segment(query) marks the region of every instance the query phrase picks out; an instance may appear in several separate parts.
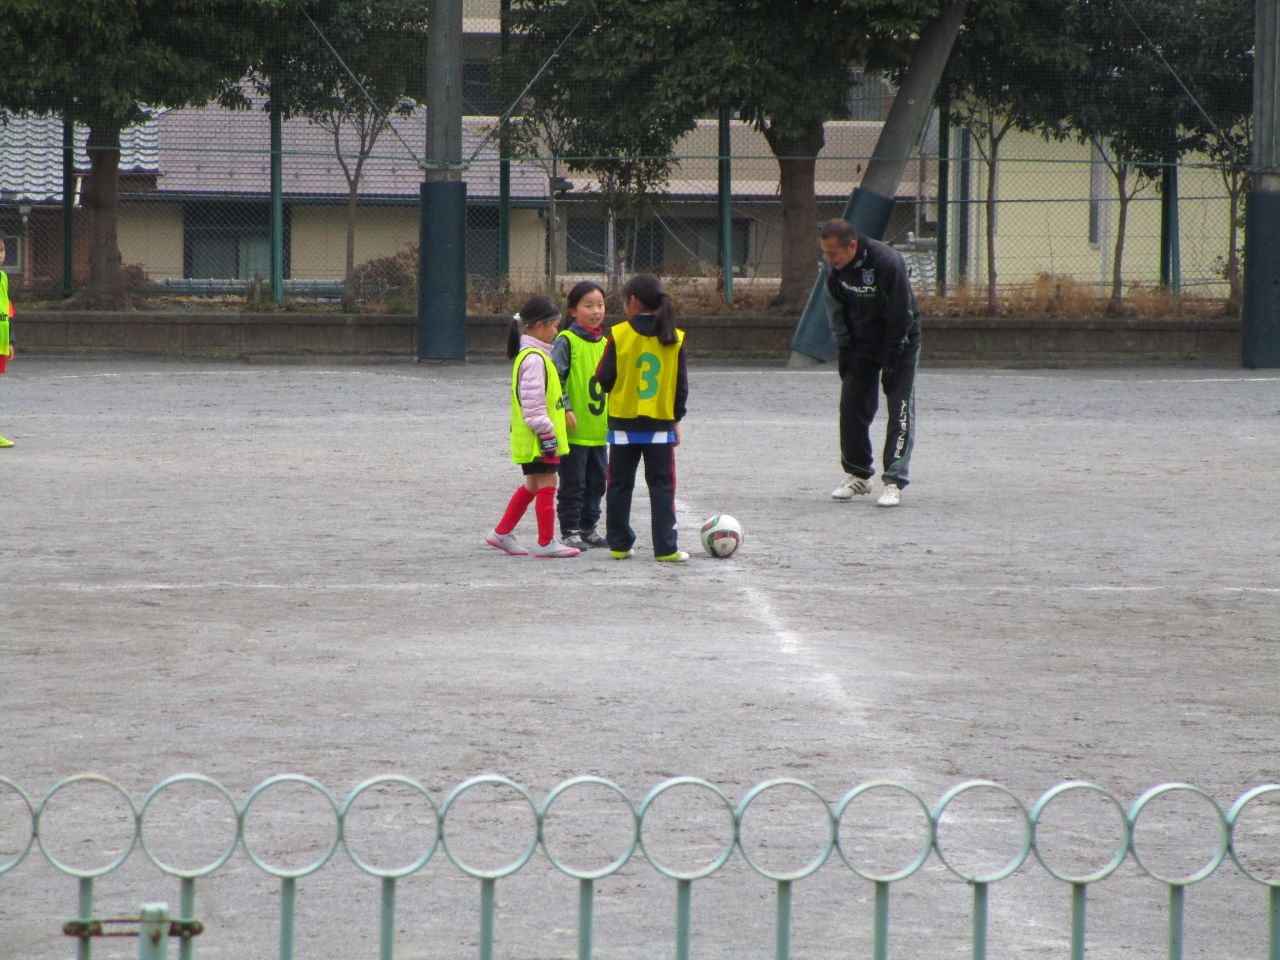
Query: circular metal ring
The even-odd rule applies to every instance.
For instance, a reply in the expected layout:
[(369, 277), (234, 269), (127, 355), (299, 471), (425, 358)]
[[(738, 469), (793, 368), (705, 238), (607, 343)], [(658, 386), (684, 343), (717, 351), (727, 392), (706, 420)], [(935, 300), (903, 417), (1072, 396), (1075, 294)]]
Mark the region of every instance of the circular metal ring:
[[(544, 853), (553, 865), (568, 876), (583, 880), (596, 880), (610, 875), (621, 869), (633, 856), (639, 841), (639, 818), (631, 801), (624, 789), (613, 781), (593, 776), (580, 776), (560, 783), (547, 796), (538, 812), (539, 837)], [(545, 822), (554, 801), (569, 790), (582, 785), (597, 785), (605, 787), (621, 798), (626, 804), (631, 815), (632, 831), (624, 852), (607, 865), (595, 871), (577, 870), (566, 865), (554, 856), (547, 845), (545, 834)]]
[[(1115, 872), (1128, 856), (1131, 840), (1129, 820), (1120, 801), (1103, 788), (1094, 784), (1082, 781), (1071, 781), (1057, 785), (1043, 795), (1033, 808), (1030, 815), (1032, 834), (1032, 848), (1039, 863), (1053, 877), (1072, 884), (1089, 884), (1105, 878)], [(1078, 791), (1095, 793), (1105, 798), (1114, 808), (1120, 816), (1122, 835), (1121, 844), (1108, 863), (1093, 873), (1082, 875), (1073, 875), (1062, 872), (1051, 867), (1042, 854), (1037, 843), (1039, 824), (1045, 810), (1054, 799), (1073, 791)]]
[(1280, 793), (1280, 784), (1267, 784), (1252, 788), (1240, 797), (1232, 806), (1226, 816), (1232, 838), (1229, 850), (1231, 858), (1237, 867), (1244, 875), (1257, 882), (1272, 888), (1280, 887), (1280, 878), (1269, 880), (1258, 875), (1243, 864), (1238, 853), (1235, 835), (1235, 829), (1240, 816), (1251, 802), (1263, 796)]
[[(471, 778), (456, 787), (447, 798), (440, 812), (440, 840), (449, 859), (461, 870), (468, 875), (478, 879), (498, 879), (513, 874), (524, 866), (536, 851), (539, 840), (540, 825), (534, 800), (526, 789), (509, 778), (493, 775), (483, 775)], [(481, 785), (496, 785), (508, 787), (518, 793), (528, 803), (534, 818), (534, 828), (529, 844), (517, 858), (504, 866), (491, 870), (482, 870), (469, 866), (458, 859), (449, 848), (447, 822), (448, 814), (456, 801), (468, 790)]]
[[(967, 882), (988, 884), (997, 882), (1011, 875), (1024, 863), (1032, 848), (1032, 827), (1026, 808), (1016, 796), (1006, 788), (992, 781), (976, 780), (962, 783), (954, 787), (945, 794), (934, 809), (932, 816), (934, 823), (934, 847), (939, 857), (951, 872)], [(1019, 852), (1002, 868), (988, 875), (968, 875), (956, 868), (947, 858), (942, 848), (940, 833), (941, 817), (950, 803), (966, 792), (981, 789), (994, 790), (1013, 800), (1022, 817), (1024, 827), (1022, 843)]]
[[(65, 874), (82, 879), (89, 879), (107, 874), (121, 865), (127, 860), (137, 843), (139, 834), (139, 824), (137, 807), (129, 793), (116, 782), (104, 776), (93, 774), (81, 774), (64, 779), (55, 785), (45, 796), (35, 811), (34, 822), (37, 842), (43, 855), (50, 864)], [(63, 864), (50, 853), (41, 834), (41, 821), (49, 802), (58, 792), (71, 785), (80, 782), (103, 783), (118, 792), (128, 804), (133, 823), (130, 841), (117, 857), (101, 868), (90, 870), (80, 870)]]
[[(927, 804), (919, 795), (904, 785), (893, 781), (877, 780), (864, 783), (852, 789), (838, 804), (835, 813), (837, 827), (836, 840), (836, 849), (843, 862), (858, 876), (873, 882), (892, 882), (904, 879), (914, 874), (926, 863), (935, 843), (935, 822)], [(915, 801), (922, 811), (926, 824), (924, 842), (916, 859), (900, 870), (887, 874), (877, 874), (866, 871), (853, 863), (845, 853), (839, 839), (839, 825), (848, 809), (859, 796), (876, 789), (889, 789), (901, 791)]]
[[(241, 815), (241, 837), (245, 851), (252, 862), (267, 874), (284, 879), (296, 879), (313, 873), (329, 861), (341, 841), (341, 825), (338, 806), (327, 790), (315, 780), (304, 775), (285, 774), (272, 777), (255, 787), (246, 799)], [(248, 817), (252, 804), (265, 790), (279, 783), (297, 783), (313, 788), (328, 802), (335, 815), (335, 836), (328, 849), (314, 862), (297, 870), (285, 870), (269, 865), (255, 854), (248, 840), (247, 831)]]
[(26, 843), (13, 859), (5, 863), (0, 863), (0, 875), (2, 875), (15, 867), (22, 862), (31, 849), (36, 840), (36, 832), (35, 809), (29, 797), (23, 789), (14, 782), (0, 775), (0, 787), (9, 787), (20, 797), (28, 810), (29, 818), (29, 830)]
[[(224, 865), (234, 853), (240, 837), (241, 817), (234, 798), (221, 784), (205, 776), (194, 774), (182, 774), (167, 778), (152, 788), (144, 800), (138, 815), (138, 833), (141, 846), (148, 858), (164, 873), (181, 878), (193, 879), (208, 875)], [(178, 782), (193, 782), (210, 786), (224, 797), (230, 805), (236, 824), (229, 844), (219, 857), (206, 866), (192, 870), (184, 870), (168, 865), (152, 853), (146, 841), (145, 818), (149, 806), (158, 794), (168, 787)]]
[[(1139, 867), (1152, 878), (1172, 886), (1187, 886), (1211, 876), (1225, 860), (1231, 839), (1231, 829), (1221, 809), (1209, 794), (1200, 788), (1188, 783), (1168, 783), (1149, 789), (1133, 804), (1128, 816), (1130, 827), (1130, 848)], [(1206, 800), (1211, 806), (1217, 817), (1219, 829), (1219, 842), (1213, 857), (1197, 872), (1181, 878), (1166, 877), (1150, 869), (1142, 859), (1136, 841), (1137, 821), (1149, 802), (1157, 798), (1175, 792), (1187, 792)]]
[[(425, 866), (440, 844), (441, 824), (440, 812), (426, 789), (416, 781), (400, 775), (384, 775), (368, 779), (357, 786), (343, 804), (339, 813), (343, 849), (354, 864), (367, 874), (378, 878), (391, 879), (403, 877), (413, 873)], [(346, 819), (355, 800), (371, 787), (392, 783), (408, 786), (425, 798), (432, 811), (435, 828), (431, 843), (416, 860), (404, 867), (392, 869), (379, 868), (367, 863), (352, 851), (346, 832)]]
[[(676, 777), (668, 780), (654, 787), (642, 802), (638, 812), (639, 824), (639, 843), (646, 859), (658, 872), (671, 879), (692, 881), (711, 875), (727, 862), (737, 842), (737, 821), (732, 804), (719, 789), (704, 780), (692, 777)], [(651, 855), (644, 842), (644, 821), (649, 808), (663, 793), (680, 786), (695, 786), (710, 791), (723, 805), (729, 817), (730, 839), (714, 860), (702, 869), (689, 872), (682, 872), (669, 869)]]
[[(836, 821), (825, 798), (809, 783), (797, 779), (780, 778), (761, 783), (750, 790), (740, 802), (735, 815), (737, 823), (737, 845), (747, 863), (758, 873), (765, 878), (781, 882), (791, 882), (805, 878), (815, 872), (829, 859), (836, 842)], [(765, 869), (753, 860), (742, 841), (743, 820), (751, 803), (768, 790), (786, 786), (798, 787), (816, 798), (821, 805), (828, 826), (828, 833), (826, 845), (811, 862), (795, 871), (784, 873), (775, 873)]]

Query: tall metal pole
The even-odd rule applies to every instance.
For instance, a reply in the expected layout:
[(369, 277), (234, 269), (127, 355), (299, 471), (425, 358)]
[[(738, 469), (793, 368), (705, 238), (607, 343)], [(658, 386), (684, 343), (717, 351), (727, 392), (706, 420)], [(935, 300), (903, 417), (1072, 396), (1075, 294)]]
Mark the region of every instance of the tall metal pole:
[(718, 167), (719, 189), (718, 207), (719, 215), (719, 247), (722, 275), (723, 294), (727, 304), (733, 305), (733, 279), (734, 255), (732, 237), (731, 127), (732, 111), (726, 106), (719, 111), (719, 148)]
[(951, 126), (947, 118), (947, 110), (939, 110), (939, 118), (937, 200), (936, 273), (936, 293), (940, 298), (946, 295), (948, 279), (950, 179), (951, 175), (950, 154), (950, 140)]
[(1252, 183), (1246, 210), (1244, 265), (1245, 274), (1242, 343), (1242, 363), (1247, 368), (1280, 367), (1280, 0), (1256, 0), (1253, 116), (1254, 126)]
[(71, 107), (69, 105), (63, 116), (62, 173), (62, 212), (63, 246), (62, 285), (61, 293), (63, 297), (70, 297), (74, 291), (74, 212), (76, 188), (74, 119)]
[(466, 268), (465, 257), (466, 185), (462, 178), (461, 70), (462, 0), (431, 0), (428, 13), (428, 119), (424, 181), (421, 187), (420, 224), (420, 267), (416, 354), (418, 359), (466, 359)]
[[(511, 191), (510, 150), (510, 123), (504, 112), (499, 129), (499, 190), (497, 272), (501, 280), (508, 280), (510, 271), (510, 213)], [(504, 63), (509, 53), (510, 43), (510, 14), (511, 0), (500, 0), (500, 52)]]
[(271, 155), (270, 160), (270, 221), (271, 243), (270, 260), (272, 299), (275, 304), (284, 304), (283, 234), (282, 119), (282, 106), (279, 101), (278, 90), (273, 79), (269, 116), (270, 124)]

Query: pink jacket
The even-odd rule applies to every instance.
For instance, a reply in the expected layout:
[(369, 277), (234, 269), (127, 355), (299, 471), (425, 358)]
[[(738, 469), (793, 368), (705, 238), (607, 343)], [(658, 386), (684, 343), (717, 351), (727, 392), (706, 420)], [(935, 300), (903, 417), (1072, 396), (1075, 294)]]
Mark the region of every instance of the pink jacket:
[[(518, 376), (518, 394), (524, 421), (535, 434), (542, 435), (554, 432), (554, 427), (546, 408), (546, 363), (540, 355), (529, 354), (521, 364)], [(528, 348), (534, 348), (542, 354), (549, 356), (551, 346), (530, 335), (526, 334), (521, 337), (520, 347), (522, 351)]]

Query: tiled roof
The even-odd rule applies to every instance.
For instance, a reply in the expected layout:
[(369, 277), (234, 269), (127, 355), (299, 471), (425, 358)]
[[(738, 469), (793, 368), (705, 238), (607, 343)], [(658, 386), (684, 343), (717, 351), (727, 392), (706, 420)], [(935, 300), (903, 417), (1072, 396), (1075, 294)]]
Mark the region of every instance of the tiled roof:
[[(233, 111), (210, 106), (170, 110), (159, 116), (159, 193), (245, 195), (270, 192), (269, 116), (260, 109)], [(361, 197), (416, 198), (424, 175), (418, 161), (425, 156), (426, 110), (421, 108), (409, 117), (393, 117), (392, 128), (383, 131), (363, 168), (359, 187)], [(283, 189), (286, 197), (345, 198), (349, 189), (330, 132), (304, 119), (289, 119), (282, 125)], [(470, 161), (463, 173), (470, 197), (498, 198), (499, 162), (496, 138), (482, 142), (493, 121), (483, 117), (464, 120), (461, 157)], [(546, 199), (548, 175), (532, 162), (511, 162), (511, 194), (514, 199)], [(349, 131), (343, 135), (342, 148), (350, 154), (357, 148), (355, 138)]]
[[(62, 201), (62, 119), (57, 116), (6, 115), (0, 118), (0, 197), (5, 202), (53, 203)], [(121, 135), (122, 150), (120, 168), (122, 172), (155, 172), (158, 161), (157, 127), (154, 120), (123, 131)], [(81, 173), (87, 172), (90, 164), (85, 149), (88, 133), (87, 127), (76, 125), (76, 170)]]

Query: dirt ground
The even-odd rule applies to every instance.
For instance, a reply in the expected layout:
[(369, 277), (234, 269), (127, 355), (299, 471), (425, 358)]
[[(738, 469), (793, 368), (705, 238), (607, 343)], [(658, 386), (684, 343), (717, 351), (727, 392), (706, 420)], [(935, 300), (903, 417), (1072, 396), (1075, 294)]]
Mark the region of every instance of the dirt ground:
[[(799, 778), (832, 805), (858, 784), (883, 779), (905, 784), (929, 807), (966, 779), (994, 780), (1028, 809), (1055, 784), (1079, 778), (1102, 786), (1127, 810), (1149, 788), (1172, 781), (1195, 785), (1225, 812), (1243, 793), (1280, 775), (1280, 375), (1186, 367), (1062, 371), (922, 370), (913, 481), (896, 511), (828, 499), (837, 479), (834, 372), (694, 364), (684, 442), (677, 454), (683, 567), (652, 563), (645, 498), (636, 497), (637, 557), (620, 563), (597, 551), (566, 562), (507, 557), (481, 544), (519, 478), (506, 456), (505, 364), (309, 367), (18, 359), (0, 381), (0, 431), (18, 444), (0, 452), (0, 772), (38, 803), (64, 778), (89, 771), (114, 779), (138, 805), (163, 778), (192, 771), (215, 779), (233, 799), (189, 782), (160, 794), (143, 836), (166, 863), (210, 863), (253, 788), (278, 773), (312, 776), (341, 804), (366, 777), (397, 772), (420, 783), (438, 808), (469, 776), (500, 773), (541, 801), (564, 779), (589, 774), (614, 780), (636, 804), (668, 777), (703, 777), (735, 804), (770, 778)], [(198, 957), (276, 957), (282, 886), (239, 849), (197, 889)], [(459, 872), (440, 847), (423, 869), (398, 882), (397, 957), (476, 956), (481, 882)], [(377, 956), (379, 886), (342, 852), (297, 884), (299, 958)], [(693, 883), (693, 956), (747, 958), (773, 956), (776, 888), (735, 853), (716, 875)], [(578, 888), (539, 852), (515, 876), (497, 881), (496, 954), (514, 959), (575, 956)], [(656, 874), (638, 850), (625, 868), (596, 884), (595, 955), (606, 959), (673, 955), (676, 882)], [(791, 949), (795, 957), (869, 956), (874, 889), (835, 856), (794, 886)], [(973, 891), (934, 855), (915, 876), (892, 885), (890, 957), (969, 957)], [(0, 958), (70, 958), (76, 945), (58, 932), (76, 912), (77, 885), (34, 850), (0, 877)], [(1067, 957), (1070, 889), (1032, 860), (990, 888), (990, 957)], [(1089, 957), (1165, 957), (1170, 893), (1129, 859), (1089, 891)], [(1185, 893), (1186, 957), (1264, 956), (1268, 893), (1229, 861)], [(108, 863), (129, 845), (125, 799), (103, 784), (73, 783), (51, 797), (41, 831), (50, 855), (85, 870)], [(334, 813), (316, 790), (288, 782), (262, 792), (244, 826), (256, 855), (301, 870), (335, 841)], [(468, 863), (508, 863), (531, 841), (529, 805), (510, 790), (481, 785), (456, 799), (446, 852)], [(825, 814), (811, 793), (792, 786), (762, 796), (743, 838), (754, 858), (786, 873), (824, 853)], [(989, 788), (957, 799), (938, 843), (956, 862), (991, 871), (1017, 854), (1023, 832), (1014, 800)], [(1211, 858), (1220, 834), (1211, 803), (1183, 790), (1153, 803), (1138, 834), (1156, 868), (1183, 877)], [(347, 822), (346, 840), (399, 865), (430, 844), (432, 814), (412, 787), (372, 789)], [(656, 802), (644, 837), (649, 854), (700, 863), (724, 843), (724, 807), (682, 788)], [(604, 864), (626, 845), (631, 815), (601, 789), (585, 788), (568, 804), (567, 854)], [(842, 821), (841, 845), (901, 865), (921, 842), (919, 807), (887, 789), (863, 832)], [(133, 914), (142, 901), (178, 901), (178, 885), (137, 852), (93, 885), (98, 916)], [(1051, 846), (1082, 862), (1106, 862), (1120, 818), (1106, 801), (1089, 795), (1062, 810)], [(748, 538), (735, 558), (717, 562), (697, 550), (698, 522), (720, 511), (740, 518)], [(31, 820), (17, 792), (0, 784), (0, 871), (22, 854)], [(1259, 801), (1253, 860), (1280, 876), (1280, 805)], [(96, 942), (94, 957), (136, 957), (134, 941)], [(614, 852), (587, 837), (597, 819)]]

